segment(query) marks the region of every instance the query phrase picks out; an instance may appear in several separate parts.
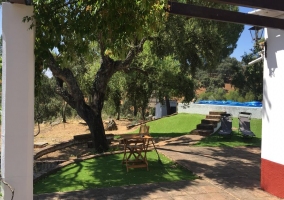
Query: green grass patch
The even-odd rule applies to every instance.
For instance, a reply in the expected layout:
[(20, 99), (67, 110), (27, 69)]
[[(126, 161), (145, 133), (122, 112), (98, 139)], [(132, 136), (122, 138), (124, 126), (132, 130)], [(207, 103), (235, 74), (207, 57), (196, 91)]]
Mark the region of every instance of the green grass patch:
[(147, 154), (149, 166), (149, 171), (145, 168), (130, 169), (127, 173), (126, 167), (122, 163), (123, 154), (118, 154), (99, 157), (87, 160), (69, 165), (63, 168), (51, 175), (34, 183), (34, 194), (72, 191), (77, 190), (83, 190), (87, 189), (130, 185), (148, 183), (164, 182), (184, 180), (192, 180), (198, 178), (188, 170), (174, 163), (164, 156), (160, 154), (161, 160), (163, 164), (159, 163), (157, 157), (156, 153), (153, 151)]
[[(201, 119), (205, 119), (205, 115), (197, 114), (188, 114), (182, 113), (169, 117), (165, 117), (161, 119), (153, 121), (147, 123), (150, 127), (150, 133), (152, 137), (176, 137), (188, 134), (193, 130), (196, 129), (196, 125), (201, 123)], [(233, 135), (231, 138), (225, 137), (220, 136), (216, 133), (210, 136), (203, 138), (200, 142), (195, 145), (198, 146), (208, 146), (213, 147), (228, 146), (232, 147), (245, 146), (261, 146), (261, 141), (262, 119), (251, 119), (251, 130), (255, 133), (256, 137), (249, 139), (245, 138), (235, 130), (233, 131)], [(238, 129), (239, 125), (238, 126), (239, 120), (235, 116), (233, 119), (233, 128)], [(138, 130), (132, 133), (138, 133)]]
[[(150, 127), (150, 133), (152, 137), (176, 137), (188, 134), (194, 129), (196, 129), (196, 125), (200, 123), (203, 118), (204, 120), (205, 116), (206, 115), (197, 114), (193, 114), (179, 113), (181, 114), (174, 115), (170, 117), (165, 117), (161, 119), (153, 121), (147, 123)], [(139, 129), (134, 132), (138, 133)]]
[[(233, 136), (231, 137), (232, 138), (219, 136), (218, 133), (216, 133), (210, 136), (203, 138), (200, 142), (195, 145), (198, 146), (207, 146), (214, 147), (227, 146), (231, 147), (246, 146), (255, 146), (260, 147), (261, 145), (261, 140), (262, 120), (260, 119), (251, 119), (251, 130), (255, 133), (256, 137), (252, 138), (245, 138), (240, 134), (242, 133), (238, 133), (238, 130), (233, 131)], [(237, 129), (238, 129), (239, 125), (238, 126), (239, 121), (238, 118), (233, 118), (233, 127)]]

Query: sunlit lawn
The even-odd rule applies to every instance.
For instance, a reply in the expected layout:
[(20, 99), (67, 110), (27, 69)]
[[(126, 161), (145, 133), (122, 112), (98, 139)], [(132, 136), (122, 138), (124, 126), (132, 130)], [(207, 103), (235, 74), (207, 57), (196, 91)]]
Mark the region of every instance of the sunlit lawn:
[[(205, 115), (197, 114), (188, 114), (183, 113), (175, 115), (174, 115), (170, 117), (165, 117), (161, 119), (153, 121), (147, 123), (150, 127), (150, 133), (152, 137), (175, 137), (187, 134), (189, 134), (191, 130), (195, 129), (197, 124), (198, 124), (202, 121), (201, 120), (205, 118)], [(138, 132), (138, 130), (135, 131)]]
[[(150, 133), (152, 137), (176, 137), (190, 133), (190, 131), (196, 129), (196, 125), (201, 123), (201, 119), (205, 119), (205, 115), (197, 114), (188, 114), (182, 113), (170, 117), (166, 117), (158, 120), (146, 123), (150, 126)], [(251, 130), (255, 133), (256, 137), (251, 139), (243, 138), (241, 134), (239, 134), (237, 128), (238, 130), (239, 124), (238, 118), (234, 117), (232, 123), (233, 121), (233, 127), (234, 129), (232, 138), (225, 137), (221, 137), (216, 133), (210, 136), (206, 137), (196, 144), (198, 146), (228, 146), (232, 147), (245, 146), (261, 146), (261, 141), (262, 119), (251, 119)], [(138, 132), (138, 130), (135, 131)]]
[(158, 162), (156, 153), (153, 151), (147, 154), (149, 165), (149, 171), (145, 168), (130, 169), (128, 173), (125, 166), (121, 163), (123, 154), (118, 154), (99, 157), (72, 164), (65, 167), (53, 174), (45, 178), (40, 180), (34, 184), (34, 193), (36, 194), (58, 192), (62, 192), (95, 188), (109, 187), (130, 185), (148, 183), (163, 182), (183, 180), (192, 180), (196, 178), (190, 171), (179, 166), (160, 154), (162, 163)]

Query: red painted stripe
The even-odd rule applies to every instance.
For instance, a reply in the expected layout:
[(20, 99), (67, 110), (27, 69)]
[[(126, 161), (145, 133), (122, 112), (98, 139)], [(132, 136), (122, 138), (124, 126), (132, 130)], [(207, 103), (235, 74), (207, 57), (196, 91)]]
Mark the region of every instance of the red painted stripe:
[(284, 165), (279, 164), (262, 158), (261, 161), (261, 188), (270, 193), (278, 197), (283, 198), (284, 198)]

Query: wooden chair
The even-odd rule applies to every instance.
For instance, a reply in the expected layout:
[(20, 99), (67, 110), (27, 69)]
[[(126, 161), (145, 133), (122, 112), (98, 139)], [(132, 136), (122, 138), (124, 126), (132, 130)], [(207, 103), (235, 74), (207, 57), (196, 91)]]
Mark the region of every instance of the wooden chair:
[(149, 130), (150, 126), (145, 125), (147, 124), (142, 124), (139, 129), (139, 135), (143, 135), (141, 136), (146, 135), (150, 135)]
[(123, 148), (125, 149), (123, 161), (126, 165), (127, 170), (127, 172), (129, 168), (139, 168), (144, 167), (148, 169), (148, 165), (147, 158), (146, 156), (149, 143), (149, 141), (148, 136), (143, 136), (143, 137), (139, 135), (135, 135), (135, 136), (127, 138), (124, 138), (125, 147)]
[(152, 139), (149, 133), (149, 129), (150, 127), (145, 124), (142, 124), (139, 129), (139, 133), (131, 136), (129, 134), (129, 139), (126, 135), (123, 140), (124, 144), (124, 153), (123, 164), (126, 164), (127, 172), (129, 168), (139, 168), (144, 167), (148, 170), (147, 153), (149, 143), (149, 139), (153, 140)]

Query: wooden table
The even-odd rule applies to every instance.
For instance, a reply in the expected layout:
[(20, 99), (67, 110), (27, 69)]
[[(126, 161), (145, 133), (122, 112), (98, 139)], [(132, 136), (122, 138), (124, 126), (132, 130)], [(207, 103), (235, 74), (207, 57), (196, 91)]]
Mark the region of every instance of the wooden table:
[(123, 164), (125, 164), (127, 169), (127, 173), (129, 168), (147, 168), (148, 171), (147, 151), (149, 145), (149, 141), (152, 140), (152, 137), (148, 135), (132, 134), (122, 134), (124, 135), (120, 135), (122, 139), (122, 142), (124, 146), (124, 151)]

